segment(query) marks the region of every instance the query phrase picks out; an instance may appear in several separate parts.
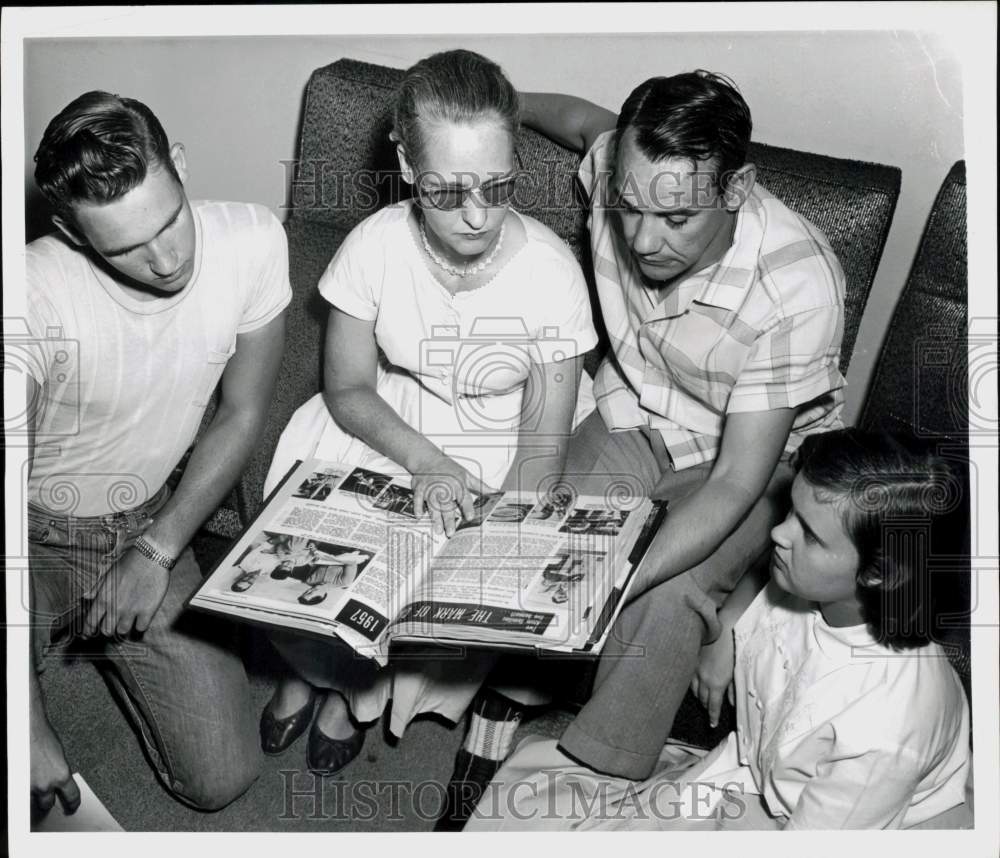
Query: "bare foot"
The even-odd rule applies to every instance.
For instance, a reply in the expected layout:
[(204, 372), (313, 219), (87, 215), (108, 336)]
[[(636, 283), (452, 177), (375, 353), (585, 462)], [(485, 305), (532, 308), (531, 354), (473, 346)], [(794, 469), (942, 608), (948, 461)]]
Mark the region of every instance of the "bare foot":
[(271, 711), (275, 718), (282, 719), (290, 716), (304, 707), (308, 701), (312, 692), (312, 686), (296, 676), (287, 676), (280, 681), (272, 699)]
[(335, 691), (329, 691), (322, 703), (316, 721), (316, 725), (323, 734), (331, 739), (348, 739), (355, 733), (356, 729), (350, 719), (350, 714), (346, 701), (340, 693)]

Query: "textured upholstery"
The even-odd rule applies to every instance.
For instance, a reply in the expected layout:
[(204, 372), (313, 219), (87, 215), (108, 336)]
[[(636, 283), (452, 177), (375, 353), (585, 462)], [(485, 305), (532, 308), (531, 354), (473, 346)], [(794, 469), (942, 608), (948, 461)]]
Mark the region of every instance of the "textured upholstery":
[(884, 247), (899, 194), (901, 171), (896, 167), (839, 159), (760, 144), (752, 144), (748, 158), (758, 166), (758, 178), (768, 190), (823, 231), (829, 240), (845, 272), (847, 287), (845, 306), (845, 321), (840, 363), (841, 371), (846, 375), (861, 320)]
[(967, 255), (965, 162), (958, 162), (950, 171), (934, 203), (908, 279), (892, 317), (858, 424), (869, 427), (877, 425), (908, 430), (922, 436), (950, 439), (964, 444), (968, 429), (967, 346)]
[(892, 316), (858, 425), (911, 434), (932, 446), (953, 465), (958, 480), (954, 507), (933, 537), (930, 559), (936, 598), (948, 607), (952, 617), (944, 621), (941, 638), (949, 648), (949, 655), (969, 691), (970, 678), (968, 612), (970, 601), (969, 536), (969, 505), (970, 491), (968, 445), (969, 417), (968, 384), (966, 183), (965, 163), (960, 161), (950, 170), (935, 201), (906, 284)]
[[(236, 524), (259, 509), (262, 481), (279, 433), (296, 407), (319, 389), (324, 309), (314, 290), (319, 276), (345, 234), (368, 215), (408, 194), (408, 187), (401, 181), (389, 139), (392, 97), (404, 71), (343, 59), (314, 71), (307, 85), (291, 199), (293, 208), (287, 223), (292, 284), (295, 295), (289, 318), (288, 340), (275, 400), (263, 441), (236, 493), (208, 526), (214, 532), (234, 536)], [(827, 233), (847, 272), (849, 293), (842, 366), (846, 369), (857, 328), (879, 260), (899, 191), (899, 169), (755, 144), (751, 154), (764, 184)], [(518, 156), (531, 177), (514, 202), (518, 209), (544, 222), (568, 243), (581, 263), (593, 289), (584, 210), (574, 179), (579, 157), (529, 130), (522, 128), (517, 141)], [(587, 367), (593, 373), (598, 359), (597, 351), (588, 358)]]

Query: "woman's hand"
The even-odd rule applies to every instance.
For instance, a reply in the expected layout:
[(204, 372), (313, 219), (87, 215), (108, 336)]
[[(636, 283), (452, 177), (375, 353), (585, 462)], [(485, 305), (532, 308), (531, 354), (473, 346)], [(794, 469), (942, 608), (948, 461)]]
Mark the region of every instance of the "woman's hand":
[(475, 516), (474, 494), (486, 494), (495, 491), (448, 456), (439, 452), (434, 456), (420, 462), (412, 473), (412, 487), (414, 494), (414, 512), (419, 518), (425, 511), (430, 512), (434, 533), (444, 532), (449, 538), (453, 535), (460, 519), (469, 520)]
[(699, 664), (691, 684), (692, 691), (708, 712), (710, 725), (713, 729), (717, 726), (721, 711), (723, 695), (728, 694), (730, 703), (734, 703), (734, 688), (733, 681), (735, 665), (735, 647), (732, 629), (724, 627), (723, 632), (716, 641), (702, 647), (699, 658)]

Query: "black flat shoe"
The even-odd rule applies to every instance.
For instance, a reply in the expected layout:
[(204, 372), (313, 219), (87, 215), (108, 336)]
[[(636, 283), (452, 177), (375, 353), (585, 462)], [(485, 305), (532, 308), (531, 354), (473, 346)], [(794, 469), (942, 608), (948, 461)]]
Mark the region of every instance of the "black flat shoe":
[(364, 744), (365, 730), (358, 730), (348, 739), (333, 739), (322, 733), (317, 724), (313, 724), (309, 734), (306, 751), (306, 761), (309, 771), (320, 776), (330, 776), (339, 772), (359, 755)]
[(276, 755), (282, 753), (300, 736), (305, 732), (311, 722), (315, 705), (316, 693), (311, 691), (309, 699), (303, 707), (285, 718), (276, 718), (272, 711), (274, 696), (262, 712), (260, 720), (260, 728), (261, 746), (264, 753), (270, 755)]

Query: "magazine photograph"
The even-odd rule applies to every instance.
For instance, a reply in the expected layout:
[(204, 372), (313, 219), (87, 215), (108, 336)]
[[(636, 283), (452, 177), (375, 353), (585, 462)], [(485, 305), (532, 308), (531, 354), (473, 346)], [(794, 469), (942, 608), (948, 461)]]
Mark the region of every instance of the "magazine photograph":
[(416, 518), (408, 480), (368, 469), (312, 460), (296, 464), (261, 512), (190, 600), (190, 607), (316, 635), (336, 636), (361, 654), (385, 664), (392, 641), (455, 641), (491, 648), (519, 648), (597, 654), (653, 531), (666, 506), (641, 497), (626, 498), (625, 508), (611, 508), (604, 499), (581, 496), (572, 501), (513, 492), (477, 495), (473, 513), (449, 540), (433, 533), (428, 520)]

